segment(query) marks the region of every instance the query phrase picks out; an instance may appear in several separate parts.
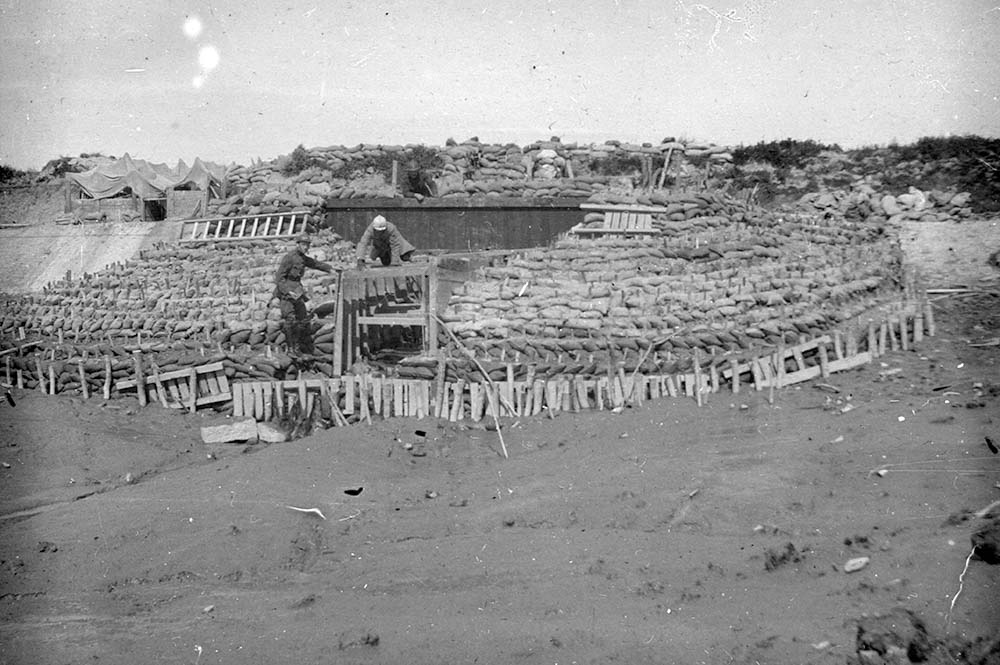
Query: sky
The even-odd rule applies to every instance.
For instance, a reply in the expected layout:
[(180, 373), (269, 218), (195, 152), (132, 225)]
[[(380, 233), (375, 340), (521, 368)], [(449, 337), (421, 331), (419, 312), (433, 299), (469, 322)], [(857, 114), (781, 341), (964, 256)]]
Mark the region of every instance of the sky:
[(289, 153), (295, 148), (366, 143), (443, 145), (448, 138), (523, 145), (555, 136), (584, 145), (612, 140), (656, 144), (668, 137), (734, 146), (787, 138), (808, 139), (849, 147), (911, 142), (922, 136), (1000, 135), (1000, 0), (511, 0), (456, 0), (381, 2), (374, 0), (251, 0), (208, 2), (129, 0), (0, 0), (0, 165), (37, 170), (53, 158), (97, 152), (174, 164), (180, 159), (244, 164)]

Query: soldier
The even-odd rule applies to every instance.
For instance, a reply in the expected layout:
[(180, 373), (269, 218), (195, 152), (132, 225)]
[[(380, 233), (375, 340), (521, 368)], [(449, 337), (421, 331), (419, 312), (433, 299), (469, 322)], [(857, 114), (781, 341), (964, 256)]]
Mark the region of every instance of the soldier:
[(283, 327), (289, 354), (295, 356), (311, 354), (313, 350), (308, 311), (306, 305), (308, 298), (301, 282), (306, 268), (316, 269), (329, 273), (333, 271), (332, 265), (315, 260), (306, 254), (311, 244), (308, 235), (302, 234), (296, 238), (296, 246), (282, 257), (275, 275), (275, 287), (273, 296), (279, 299), (279, 305), (283, 320)]
[(410, 261), (415, 248), (405, 239), (394, 225), (386, 220), (382, 215), (377, 215), (366, 229), (357, 246), (357, 263), (359, 268), (364, 267), (366, 256), (374, 260), (379, 260), (383, 266), (398, 265), (404, 261)]

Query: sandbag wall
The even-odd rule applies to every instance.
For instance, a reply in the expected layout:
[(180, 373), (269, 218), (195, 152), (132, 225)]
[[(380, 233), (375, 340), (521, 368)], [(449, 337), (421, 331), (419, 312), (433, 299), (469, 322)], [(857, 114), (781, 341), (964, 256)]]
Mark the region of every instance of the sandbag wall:
[[(110, 267), (101, 273), (51, 284), (40, 294), (8, 300), (0, 324), (0, 337), (11, 340), (41, 337), (52, 343), (131, 345), (178, 340), (190, 341), (208, 349), (242, 347), (263, 351), (264, 346), (283, 343), (277, 300), (272, 299), (274, 272), (282, 255), (290, 249), (291, 243), (260, 240), (235, 243), (205, 243), (182, 246), (163, 244), (142, 252), (138, 259)], [(331, 262), (345, 264), (353, 255), (353, 247), (325, 231), (316, 238), (312, 255)], [(309, 270), (303, 282), (317, 304), (335, 297), (336, 276)]]
[(360, 173), (349, 179), (335, 176), (351, 166), (397, 160), (402, 168), (410, 149), (434, 150), (442, 166), (435, 176), (441, 198), (499, 197), (537, 197), (584, 198), (604, 192), (632, 191), (632, 176), (641, 174), (641, 167), (610, 175), (595, 170), (594, 165), (616, 161), (633, 165), (655, 160), (660, 164), (669, 162), (669, 172), (676, 183), (692, 179), (703, 170), (701, 164), (708, 161), (720, 167), (730, 164), (733, 158), (726, 148), (712, 144), (685, 143), (669, 140), (657, 145), (646, 143), (641, 145), (611, 141), (601, 144), (582, 145), (554, 140), (537, 142), (523, 147), (512, 144), (487, 144), (471, 139), (462, 143), (449, 142), (442, 147), (363, 144), (352, 147), (336, 146), (311, 148), (306, 153), (311, 167), (289, 179), (282, 175), (281, 159), (232, 168), (227, 174), (227, 189), (234, 194), (226, 200), (210, 206), (210, 214), (229, 215), (275, 212), (316, 205), (315, 197), (344, 199), (397, 197), (402, 195), (393, 185), (388, 173)]
[(656, 239), (564, 239), (547, 251), (529, 251), (501, 266), (482, 269), (480, 277), (455, 291), (442, 318), (464, 346), (480, 357), (495, 360), (517, 359), (535, 363), (571, 358), (578, 366), (582, 357), (599, 367), (630, 352), (636, 354), (653, 346), (656, 351), (689, 357), (695, 348), (707, 356), (754, 351), (763, 345), (797, 342), (800, 336), (820, 336), (881, 302), (901, 298), (903, 278), (898, 242), (879, 227), (804, 216), (784, 218), (762, 212), (756, 216), (740, 214), (738, 221), (720, 214), (662, 223), (663, 237)]

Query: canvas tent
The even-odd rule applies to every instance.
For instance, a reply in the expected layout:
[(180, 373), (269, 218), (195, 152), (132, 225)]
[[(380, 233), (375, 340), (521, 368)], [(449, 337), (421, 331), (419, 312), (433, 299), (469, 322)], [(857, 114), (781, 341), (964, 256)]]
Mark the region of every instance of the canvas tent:
[[(138, 215), (140, 219), (151, 220), (194, 217), (206, 208), (210, 197), (222, 198), (225, 168), (196, 158), (193, 166), (188, 166), (182, 161), (174, 168), (133, 158), (126, 153), (121, 159), (102, 164), (83, 173), (66, 173), (67, 179), (77, 187), (79, 195), (73, 202), (71, 192), (67, 191), (67, 212), (85, 213), (89, 215), (121, 219)], [(123, 191), (131, 196), (122, 198)]]
[(66, 177), (76, 184), (88, 198), (97, 199), (112, 198), (128, 187), (134, 195), (144, 200), (165, 198), (166, 192), (171, 189), (194, 189), (207, 192), (214, 197), (221, 197), (221, 184), (224, 178), (224, 167), (204, 162), (196, 158), (193, 166), (188, 167), (182, 160), (174, 170), (164, 164), (156, 164), (133, 158), (126, 153), (122, 158), (83, 173), (68, 173)]

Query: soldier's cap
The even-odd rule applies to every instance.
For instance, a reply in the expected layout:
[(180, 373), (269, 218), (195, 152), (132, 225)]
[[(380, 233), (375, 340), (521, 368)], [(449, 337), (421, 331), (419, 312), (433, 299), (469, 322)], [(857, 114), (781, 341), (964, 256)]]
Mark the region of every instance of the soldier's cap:
[(384, 216), (378, 215), (372, 220), (372, 225), (375, 230), (383, 230), (387, 228), (387, 221)]

